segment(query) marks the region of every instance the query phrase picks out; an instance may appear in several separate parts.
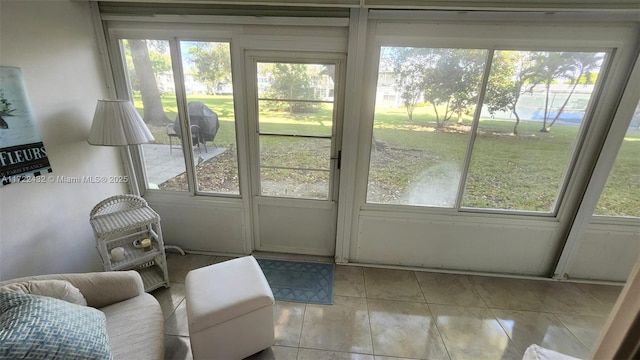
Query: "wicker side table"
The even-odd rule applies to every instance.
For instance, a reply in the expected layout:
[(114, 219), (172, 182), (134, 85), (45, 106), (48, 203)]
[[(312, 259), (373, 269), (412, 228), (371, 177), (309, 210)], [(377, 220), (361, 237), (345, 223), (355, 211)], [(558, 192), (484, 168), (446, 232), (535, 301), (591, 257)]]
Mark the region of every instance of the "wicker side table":
[[(90, 213), (90, 222), (94, 232), (97, 247), (105, 271), (130, 270), (135, 270), (140, 273), (144, 283), (145, 291), (151, 291), (162, 286), (169, 287), (169, 282), (164, 242), (162, 236), (160, 217), (154, 210), (150, 208), (144, 199), (135, 195), (117, 195), (104, 200), (96, 205)], [(114, 261), (111, 256), (111, 250), (121, 246), (124, 250), (124, 257), (118, 261)], [(145, 250), (139, 245), (139, 241), (147, 238), (151, 240), (152, 245), (151, 250)]]

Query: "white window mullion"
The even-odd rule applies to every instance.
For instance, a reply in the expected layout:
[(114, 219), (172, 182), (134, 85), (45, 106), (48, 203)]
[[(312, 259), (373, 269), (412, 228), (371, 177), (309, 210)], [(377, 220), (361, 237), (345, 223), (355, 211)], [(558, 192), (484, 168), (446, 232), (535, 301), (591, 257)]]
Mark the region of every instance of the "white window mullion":
[(476, 105), (467, 149), (464, 160), (463, 167), (459, 184), (456, 201), (454, 208), (459, 210), (460, 209), (465, 188), (475, 141), (481, 112), (486, 92), (486, 88), (491, 70), (494, 50), (490, 49), (487, 54), (484, 71)]
[[(116, 99), (127, 99), (133, 102), (129, 92), (128, 79), (122, 66), (114, 66), (114, 64), (123, 64), (124, 55), (120, 48), (118, 39), (110, 33), (108, 37), (99, 42), (100, 48), (105, 50), (107, 66), (104, 67), (107, 74), (113, 81), (110, 93)], [(130, 176), (129, 188), (133, 194), (144, 195), (146, 187), (147, 178), (143, 163), (143, 158), (139, 146), (135, 145), (121, 150), (126, 173)], [(102, 22), (96, 21), (99, 32), (95, 33), (104, 33), (102, 26)]]
[(174, 80), (179, 122), (181, 130), (181, 143), (183, 151), (186, 169), (186, 176), (187, 176), (189, 192), (195, 194), (196, 190), (195, 173), (192, 138), (188, 119), (187, 100), (184, 84), (184, 78), (182, 62), (182, 56), (178, 40), (175, 38), (169, 41), (172, 67)]

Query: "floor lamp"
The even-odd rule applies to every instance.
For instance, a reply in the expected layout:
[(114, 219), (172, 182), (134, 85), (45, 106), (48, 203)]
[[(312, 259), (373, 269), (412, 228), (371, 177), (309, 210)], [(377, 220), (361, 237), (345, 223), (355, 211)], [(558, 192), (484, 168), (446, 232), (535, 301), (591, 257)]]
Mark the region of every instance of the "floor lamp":
[[(126, 163), (128, 168), (129, 178), (131, 190), (134, 195), (140, 196), (139, 185), (137, 181), (136, 172), (133, 166), (130, 145), (136, 145), (150, 142), (154, 140), (153, 136), (132, 103), (126, 100), (98, 100), (93, 120), (88, 139), (88, 143), (92, 145), (103, 146), (124, 146), (127, 159)], [(164, 247), (178, 250), (184, 256), (183, 249), (169, 244)]]
[(124, 146), (127, 159), (127, 166), (129, 170), (131, 191), (135, 195), (140, 195), (135, 169), (133, 169), (130, 145), (134, 145), (147, 143), (155, 139), (131, 102), (126, 100), (98, 100), (91, 128), (88, 139), (88, 143), (92, 145), (103, 146)]

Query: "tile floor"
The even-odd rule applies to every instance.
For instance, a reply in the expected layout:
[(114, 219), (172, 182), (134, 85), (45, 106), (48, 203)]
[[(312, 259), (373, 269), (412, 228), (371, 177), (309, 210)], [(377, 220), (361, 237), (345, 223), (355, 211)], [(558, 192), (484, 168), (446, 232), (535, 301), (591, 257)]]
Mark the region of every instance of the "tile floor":
[[(320, 305), (277, 301), (275, 308), (275, 346), (249, 358), (253, 360), (331, 360), (452, 359), (521, 359), (524, 350), (533, 343), (580, 358), (588, 356), (621, 289), (619, 286), (595, 285), (432, 273), (350, 266), (336, 266), (333, 305)], [(230, 259), (223, 257), (169, 253), (168, 258), (171, 288), (153, 291), (161, 304), (166, 320), (166, 359), (173, 360), (191, 359), (184, 295), (184, 279), (189, 270)]]

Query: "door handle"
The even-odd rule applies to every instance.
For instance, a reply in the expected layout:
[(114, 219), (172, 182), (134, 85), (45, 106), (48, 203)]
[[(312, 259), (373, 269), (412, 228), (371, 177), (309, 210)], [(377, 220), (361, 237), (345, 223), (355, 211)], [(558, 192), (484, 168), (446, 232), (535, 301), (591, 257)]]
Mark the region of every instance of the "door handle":
[(337, 160), (337, 169), (340, 170), (341, 168), (341, 151), (338, 151), (338, 153), (337, 157), (331, 157), (330, 160)]

